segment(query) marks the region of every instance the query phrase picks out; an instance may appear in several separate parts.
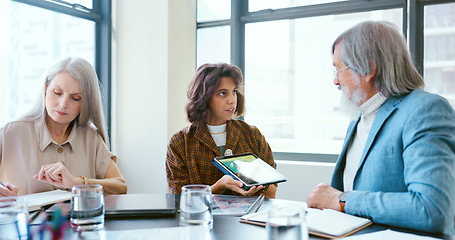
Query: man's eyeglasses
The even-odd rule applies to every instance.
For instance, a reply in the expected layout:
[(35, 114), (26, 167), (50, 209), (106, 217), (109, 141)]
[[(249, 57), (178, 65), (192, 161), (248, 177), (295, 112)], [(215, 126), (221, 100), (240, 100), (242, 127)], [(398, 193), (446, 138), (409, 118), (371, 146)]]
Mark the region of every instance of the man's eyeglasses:
[(346, 69), (350, 67), (351, 66), (347, 66), (337, 71), (335, 68), (333, 71), (333, 75), (334, 79), (337, 79), (340, 72), (341, 72)]

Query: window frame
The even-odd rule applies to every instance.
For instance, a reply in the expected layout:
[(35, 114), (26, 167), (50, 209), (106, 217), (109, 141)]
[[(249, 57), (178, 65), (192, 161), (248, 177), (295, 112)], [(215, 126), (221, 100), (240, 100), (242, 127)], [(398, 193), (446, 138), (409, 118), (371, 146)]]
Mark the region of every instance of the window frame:
[(50, 0), (10, 0), (12, 1), (21, 3), (60, 13), (91, 21), (95, 23), (95, 57), (94, 55), (95, 63), (94, 68), (98, 75), (99, 80), (102, 93), (102, 99), (104, 115), (106, 121), (106, 125), (109, 137), (111, 136), (111, 106), (112, 108), (111, 93), (112, 88), (111, 83), (111, 59), (112, 41), (111, 37), (112, 29), (112, 0), (93, 0), (93, 4), (92, 9), (87, 8), (78, 4), (72, 4), (60, 0), (56, 1)]
[[(231, 18), (223, 20), (197, 22), (197, 29), (202, 28), (231, 25), (231, 63), (238, 66), (244, 73), (245, 69), (245, 24), (252, 23), (312, 17), (330, 15), (354, 13), (369, 11), (401, 8), (403, 19), (403, 33), (408, 40), (408, 45), (417, 67), (420, 73), (423, 77), (424, 45), (424, 6), (431, 5), (449, 3), (455, 2), (455, 0), (353, 0), (327, 3), (305, 6), (276, 9), (268, 9), (252, 12), (248, 11), (249, 0), (231, 0)], [(326, 154), (279, 152), (273, 151), (275, 159), (284, 160), (322, 162), (336, 162), (339, 154)]]

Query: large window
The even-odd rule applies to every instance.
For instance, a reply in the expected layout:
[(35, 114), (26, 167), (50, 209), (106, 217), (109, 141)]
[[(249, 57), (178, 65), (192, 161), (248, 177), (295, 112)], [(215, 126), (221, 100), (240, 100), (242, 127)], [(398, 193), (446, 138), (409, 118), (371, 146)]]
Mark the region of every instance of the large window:
[[(349, 120), (339, 112), (339, 99), (341, 94), (333, 84), (331, 45), (337, 36), (347, 29), (360, 22), (368, 20), (385, 20), (395, 23), (409, 39), (409, 45), (418, 66), (425, 78), (427, 91), (443, 95), (455, 106), (455, 30), (455, 3), (421, 0), (371, 0), (367, 1), (355, 0), (327, 0), (323, 1), (297, 0), (270, 1), (266, 0), (231, 0), (231, 19), (226, 19), (226, 14), (213, 20), (198, 19), (198, 27), (197, 62), (198, 66), (208, 61), (213, 62), (227, 61), (225, 56), (230, 56), (230, 62), (242, 68), (245, 76), (245, 93), (247, 108), (244, 118), (249, 124), (256, 125), (263, 132), (275, 155), (302, 160), (312, 160), (333, 161), (340, 152)], [(221, 50), (219, 41), (205, 41), (203, 47), (200, 39), (204, 30), (203, 39), (220, 39), (220, 34), (216, 34), (215, 28), (230, 28), (230, 43)], [(210, 58), (200, 57), (213, 53)]]
[[(29, 1), (24, 0), (18, 1), (7, 1), (0, 1), (0, 31), (2, 35), (0, 42), (0, 120), (1, 125), (10, 120), (21, 115), (29, 109), (36, 99), (44, 81), (44, 77), (50, 67), (59, 59), (70, 56), (77, 56), (86, 59), (96, 68), (100, 78), (104, 82), (103, 89), (107, 90), (108, 76), (102, 75), (100, 70), (109, 68), (109, 62), (102, 63), (99, 56), (102, 50), (99, 46), (105, 38), (110, 42), (110, 38), (102, 37), (101, 18), (101, 4), (93, 4), (91, 0), (70, 1), (66, 2), (60, 1), (56, 2), (52, 1), (37, 0)], [(105, 39), (103, 44), (110, 45)]]
[(424, 77), (427, 91), (437, 93), (448, 99), (453, 107), (455, 107), (455, 3), (429, 5), (424, 7)]

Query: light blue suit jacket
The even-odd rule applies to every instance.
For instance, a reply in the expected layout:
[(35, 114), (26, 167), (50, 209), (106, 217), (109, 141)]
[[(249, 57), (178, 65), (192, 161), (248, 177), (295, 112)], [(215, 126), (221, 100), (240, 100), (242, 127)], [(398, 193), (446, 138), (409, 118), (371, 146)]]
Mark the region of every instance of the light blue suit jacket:
[[(406, 96), (400, 97), (391, 97), (382, 105), (377, 114), (370, 131), (353, 184), (354, 191), (349, 194), (345, 206), (345, 211), (350, 214), (371, 218), (376, 223), (384, 224), (430, 232), (442, 232), (448, 234), (454, 234), (455, 180), (455, 111), (444, 98), (418, 89)], [(342, 151), (338, 159), (332, 178), (331, 185), (343, 192), (343, 174), (345, 163), (347, 147), (355, 133), (360, 118), (350, 123)]]

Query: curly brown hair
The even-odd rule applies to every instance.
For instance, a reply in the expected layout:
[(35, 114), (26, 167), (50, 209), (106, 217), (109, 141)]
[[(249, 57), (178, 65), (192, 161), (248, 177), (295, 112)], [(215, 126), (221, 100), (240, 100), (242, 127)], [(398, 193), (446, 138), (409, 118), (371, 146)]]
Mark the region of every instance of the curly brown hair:
[(190, 122), (199, 125), (206, 121), (210, 113), (209, 104), (210, 98), (214, 95), (220, 83), (221, 78), (226, 77), (232, 78), (234, 84), (237, 88), (237, 104), (235, 112), (235, 116), (240, 116), (244, 113), (245, 107), (245, 103), (243, 91), (243, 76), (241, 71), (237, 66), (224, 63), (220, 63), (218, 64), (206, 64), (202, 65), (198, 68), (194, 77), (189, 85), (189, 88), (187, 94), (188, 98), (188, 102), (186, 106), (187, 117)]

